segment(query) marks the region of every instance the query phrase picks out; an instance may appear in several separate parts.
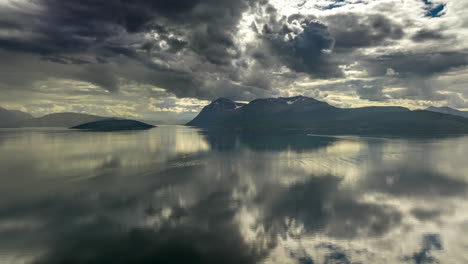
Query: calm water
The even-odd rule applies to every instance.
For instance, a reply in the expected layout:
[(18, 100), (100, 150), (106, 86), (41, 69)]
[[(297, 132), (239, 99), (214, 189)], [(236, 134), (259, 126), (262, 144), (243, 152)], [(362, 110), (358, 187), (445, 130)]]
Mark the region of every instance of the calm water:
[(377, 263), (468, 263), (468, 137), (426, 138), (360, 138), (356, 137), (207, 135), (196, 129), (178, 126), (166, 126), (143, 132), (96, 133), (61, 130), (0, 130), (0, 263), (78, 263), (82, 264), (129, 263), (284, 263), (318, 264)]

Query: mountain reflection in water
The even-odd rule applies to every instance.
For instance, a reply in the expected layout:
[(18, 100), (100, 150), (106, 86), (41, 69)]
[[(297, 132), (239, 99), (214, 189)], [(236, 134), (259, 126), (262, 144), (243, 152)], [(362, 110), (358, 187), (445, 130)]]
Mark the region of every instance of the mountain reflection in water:
[(467, 197), (468, 175), (468, 137), (426, 138), (373, 138), (291, 135), (213, 134), (183, 126), (163, 126), (149, 131), (109, 133), (84, 133), (76, 131), (41, 129), (0, 129), (0, 263), (100, 263), (366, 263), (468, 263), (468, 206)]

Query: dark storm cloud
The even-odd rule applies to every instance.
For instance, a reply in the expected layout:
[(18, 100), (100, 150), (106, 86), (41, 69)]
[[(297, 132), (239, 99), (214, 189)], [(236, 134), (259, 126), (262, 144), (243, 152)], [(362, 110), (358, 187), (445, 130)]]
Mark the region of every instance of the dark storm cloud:
[[(243, 11), (256, 1), (251, 0), (241, 1), (226, 1), (220, 2), (207, 0), (157, 1), (142, 0), (130, 1), (119, 0), (115, 1), (109, 1), (99, 0), (95, 1), (87, 0), (75, 1), (37, 0), (32, 2), (44, 8), (44, 13), (33, 14), (33, 17), (25, 17), (32, 15), (28, 13), (22, 13), (16, 10), (4, 10), (0, 25), (13, 26), (39, 34), (38, 38), (46, 41), (46, 43), (35, 43), (30, 39), (27, 44), (40, 46), (49, 52), (66, 51), (68, 46), (72, 51), (78, 51), (80, 47), (85, 48), (99, 43), (125, 30), (130, 33), (134, 33), (154, 30), (160, 33), (168, 33), (182, 25), (189, 28), (195, 28), (199, 26), (207, 25), (211, 28), (206, 30), (204, 37), (216, 36), (210, 40), (214, 43), (223, 43), (229, 46), (231, 40), (229, 35), (230, 31), (236, 24)], [(47, 48), (47, 44), (56, 44), (57, 51), (51, 47)], [(220, 36), (220, 32), (225, 32), (225, 36)], [(65, 40), (69, 43), (60, 43)]]
[(347, 14), (340, 14), (327, 17), (326, 20), (330, 33), (335, 39), (335, 47), (338, 49), (342, 49), (346, 50), (356, 48), (375, 46), (383, 44), (388, 41), (401, 39), (404, 35), (403, 26), (398, 24), (382, 14), (366, 15), (360, 15), (349, 13)]
[[(50, 0), (34, 0), (13, 3), (0, 9), (0, 53), (4, 59), (0, 63), (0, 69), (4, 74), (0, 80), (0, 89), (32, 89), (33, 84), (50, 78), (79, 80), (92, 83), (110, 92), (117, 92), (124, 82), (157, 86), (179, 97), (193, 97), (201, 99), (211, 99), (222, 96), (245, 100), (278, 95), (278, 90), (306, 77), (317, 78), (344, 78), (343, 67), (359, 60), (373, 77), (384, 75), (389, 67), (401, 73), (398, 77), (406, 87), (405, 79), (417, 84), (422, 78), (468, 65), (464, 52), (454, 52), (391, 54), (377, 58), (371, 54), (364, 57), (358, 55), (363, 49), (393, 45), (406, 36), (402, 23), (383, 13), (346, 13), (321, 16), (298, 14), (284, 16), (266, 0), (229, 0), (225, 1), (203, 0), (160, 1), (148, 0), (88, 0), (72, 1)], [(455, 37), (429, 29), (420, 29), (410, 38), (415, 42), (448, 40)], [(239, 24), (245, 11), (256, 16), (251, 27), (258, 39), (239, 39)], [(361, 88), (355, 91), (363, 99), (386, 101), (387, 97), (382, 91), (382, 86), (375, 85), (372, 89)], [(429, 1), (424, 1), (426, 9), (435, 16), (443, 14), (439, 6)], [(424, 94), (425, 88), (416, 87), (416, 94)], [(341, 6), (345, 2), (337, 1), (334, 5)], [(430, 99), (435, 98), (434, 93), (428, 93)], [(284, 65), (290, 70), (284, 74)]]
[[(120, 78), (161, 87), (181, 97), (191, 97), (208, 98), (214, 95), (207, 87), (210, 83), (201, 82), (205, 73), (218, 65), (224, 66), (217, 69), (221, 77), (232, 71), (232, 61), (240, 57), (239, 50), (234, 43), (233, 36), (237, 30), (237, 25), (243, 12), (263, 1), (250, 0), (234, 1), (189, 0), (179, 1), (151, 1), (147, 0), (127, 1), (82, 0), (76, 1), (37, 0), (24, 7), (11, 7), (0, 10), (0, 28), (13, 33), (0, 36), (0, 48), (10, 53), (12, 57), (16, 55), (37, 63), (36, 70), (23, 71), (24, 77), (22, 81), (26, 87), (37, 81), (50, 77), (75, 79), (94, 83), (110, 91), (118, 90)], [(21, 70), (21, 64), (16, 70), (9, 65), (0, 65), (13, 71)], [(4, 86), (12, 86), (13, 83), (3, 80)], [(15, 29), (21, 30), (22, 35), (13, 34)], [(154, 38), (144, 38), (144, 34), (154, 35)], [(129, 65), (140, 70), (124, 69)], [(34, 11), (33, 7), (40, 8), (40, 12)], [(246, 88), (241, 85), (232, 89)], [(101, 76), (107, 76), (105, 81), (101, 80)], [(163, 63), (154, 63), (156, 59)], [(47, 69), (42, 72), (40, 68)], [(184, 60), (184, 66), (180, 60)]]
[(344, 76), (342, 70), (339, 66), (348, 64), (352, 60), (357, 58), (353, 55), (358, 49), (377, 46), (388, 45), (403, 38), (405, 34), (402, 25), (381, 14), (374, 14), (366, 15), (349, 13), (333, 15), (320, 18), (310, 15), (294, 14), (287, 17), (279, 15), (276, 9), (270, 8), (266, 13), (263, 19), (257, 20), (254, 29), (259, 34), (265, 45), (254, 53), (254, 57), (267, 67), (278, 62), (274, 59), (279, 60), (279, 64), (288, 66), (292, 71), (300, 73), (307, 73), (310, 77), (329, 78)]
[[(277, 57), (282, 64), (287, 66), (292, 70), (296, 72), (310, 74), (308, 75), (321, 78), (334, 77), (338, 77), (342, 75), (341, 71), (338, 67), (338, 63), (334, 62), (330, 54), (333, 49), (335, 41), (330, 34), (326, 25), (310, 16), (292, 15), (291, 16), (282, 18), (278, 21), (267, 21), (259, 31), (262, 38), (267, 48), (273, 55)], [(264, 54), (265, 50), (257, 52), (257, 59), (267, 58), (272, 55)]]
[(338, 71), (332, 66), (328, 66), (326, 62), (326, 52), (331, 50), (334, 42), (333, 39), (328, 32), (326, 26), (316, 21), (311, 21), (305, 25), (304, 31), (294, 38), (285, 41), (275, 36), (270, 40), (274, 49), (281, 55), (284, 62), (297, 72), (305, 72), (314, 75), (323, 76), (334, 75), (338, 75)]

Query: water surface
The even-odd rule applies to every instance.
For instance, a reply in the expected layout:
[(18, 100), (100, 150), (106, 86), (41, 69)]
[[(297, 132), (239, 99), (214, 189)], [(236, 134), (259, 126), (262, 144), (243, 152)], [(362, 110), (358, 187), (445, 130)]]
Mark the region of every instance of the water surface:
[(325, 263), (468, 263), (468, 203), (467, 199), (468, 175), (468, 137), (416, 138), (294, 136), (218, 135), (182, 126), (163, 126), (148, 131), (98, 133), (51, 129), (0, 129), (0, 263), (226, 263)]

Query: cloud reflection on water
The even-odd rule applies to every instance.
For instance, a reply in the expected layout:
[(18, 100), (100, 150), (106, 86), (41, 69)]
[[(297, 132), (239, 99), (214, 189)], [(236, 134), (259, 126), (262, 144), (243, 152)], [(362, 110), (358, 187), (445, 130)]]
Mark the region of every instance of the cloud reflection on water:
[[(399, 263), (403, 260), (415, 263), (429, 263), (430, 259), (464, 264), (468, 242), (459, 232), (468, 222), (466, 198), (467, 182), (466, 173), (445, 168), (456, 167), (463, 169), (467, 166), (459, 155), (468, 155), (468, 139), (464, 137), (437, 139), (372, 139), (339, 137), (224, 135), (202, 134), (197, 130), (181, 127), (161, 127), (144, 133), (107, 133), (97, 134), (62, 131), (24, 131), (12, 136), (10, 131), (0, 131), (0, 168), (2, 185), (0, 189), (0, 260), (23, 258), (35, 263), (168, 263), (182, 262), (205, 263)], [(441, 237), (439, 250), (428, 252), (418, 244), (429, 234)], [(433, 159), (444, 155), (454, 155), (451, 159)]]

